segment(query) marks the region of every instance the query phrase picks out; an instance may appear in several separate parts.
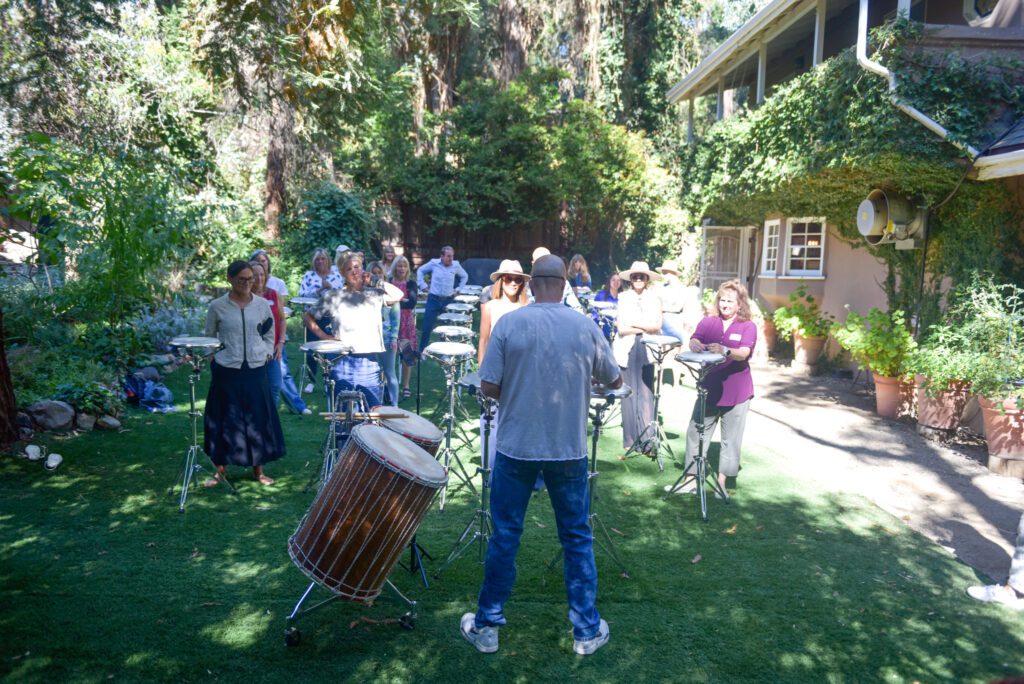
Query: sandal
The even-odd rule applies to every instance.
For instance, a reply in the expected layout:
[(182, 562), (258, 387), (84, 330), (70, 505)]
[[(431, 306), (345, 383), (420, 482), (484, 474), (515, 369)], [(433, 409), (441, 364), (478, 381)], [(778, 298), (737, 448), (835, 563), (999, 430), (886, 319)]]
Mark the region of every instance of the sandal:
[(267, 486), (273, 485), (275, 482), (275, 480), (265, 475), (261, 475), (255, 479), (262, 485)]
[(410, 389), (408, 388), (403, 388), (401, 394), (402, 395), (402, 399), (408, 399), (412, 397), (412, 393)]
[(220, 482), (219, 478), (214, 477), (210, 477), (202, 483), (202, 487), (209, 488), (216, 487)]

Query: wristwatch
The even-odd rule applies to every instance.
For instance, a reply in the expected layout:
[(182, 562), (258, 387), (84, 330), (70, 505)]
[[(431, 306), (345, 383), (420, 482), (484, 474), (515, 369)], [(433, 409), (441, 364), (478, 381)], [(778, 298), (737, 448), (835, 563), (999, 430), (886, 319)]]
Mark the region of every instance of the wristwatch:
[(724, 355), (728, 358), (732, 357), (731, 356), (731, 349), (729, 348), (725, 348), (724, 353)]

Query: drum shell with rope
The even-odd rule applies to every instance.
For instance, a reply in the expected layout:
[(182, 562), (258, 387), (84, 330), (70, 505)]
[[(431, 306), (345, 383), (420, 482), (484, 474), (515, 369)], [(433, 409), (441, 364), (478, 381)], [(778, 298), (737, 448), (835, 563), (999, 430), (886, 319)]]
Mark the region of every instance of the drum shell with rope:
[(387, 406), (389, 412), (403, 414), (398, 418), (382, 418), (380, 424), (383, 427), (414, 443), (432, 456), (436, 456), (443, 439), (443, 432), (428, 420), (417, 414), (398, 407)]
[(356, 426), (327, 479), (288, 542), (288, 553), (298, 568), (313, 581), (343, 598), (354, 601), (371, 601), (379, 595), (388, 575), (411, 540), (425, 515), (435, 494), (448, 481), (444, 469), (433, 457), (408, 439), (378, 425), (364, 424)]

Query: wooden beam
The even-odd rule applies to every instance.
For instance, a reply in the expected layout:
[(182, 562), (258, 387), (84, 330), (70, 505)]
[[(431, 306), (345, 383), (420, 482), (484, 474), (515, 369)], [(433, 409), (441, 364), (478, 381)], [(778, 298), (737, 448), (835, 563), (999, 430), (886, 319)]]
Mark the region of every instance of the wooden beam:
[(827, 15), (827, 0), (817, 0), (814, 40), (812, 60), (812, 68), (823, 61), (824, 38)]
[(767, 57), (767, 42), (761, 42), (759, 46), (758, 53), (757, 81), (756, 94), (756, 105), (762, 104), (765, 98)]

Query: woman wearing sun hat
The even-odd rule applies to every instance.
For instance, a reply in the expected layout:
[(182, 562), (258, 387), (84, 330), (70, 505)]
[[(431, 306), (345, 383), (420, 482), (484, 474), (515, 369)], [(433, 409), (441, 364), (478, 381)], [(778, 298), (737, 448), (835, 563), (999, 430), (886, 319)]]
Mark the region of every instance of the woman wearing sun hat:
[(663, 262), (662, 266), (656, 269), (664, 278), (664, 282), (656, 291), (661, 302), (663, 318), (662, 334), (674, 337), (683, 342), (688, 338), (686, 327), (686, 311), (689, 299), (692, 295), (689, 288), (683, 285), (679, 277), (681, 273), (675, 260), (670, 259)]
[[(482, 363), (494, 327), (502, 316), (529, 303), (526, 284), (532, 276), (524, 273), (520, 261), (507, 259), (502, 261), (497, 271), (491, 274), (490, 279), (494, 284), (491, 290), (491, 298), (481, 306), (481, 316), (478, 352), (478, 364)], [(493, 418), (491, 434), (488, 444), (489, 462), (493, 464), (496, 452), (496, 435), (498, 416), (497, 408), (493, 413)], [(481, 417), (480, 434), (483, 435), (483, 421)]]
[[(633, 394), (622, 401), (623, 430), (623, 448), (631, 448), (644, 429), (654, 418), (654, 365), (646, 346), (641, 342), (643, 334), (659, 334), (662, 327), (661, 303), (655, 292), (649, 289), (652, 282), (663, 280), (662, 276), (651, 270), (646, 262), (636, 260), (629, 269), (619, 274), (624, 284), (625, 291), (620, 294), (618, 300), (617, 336), (613, 344), (613, 351), (618, 364), (623, 370), (624, 382), (633, 389)], [(647, 445), (637, 445), (639, 451), (646, 453)]]

